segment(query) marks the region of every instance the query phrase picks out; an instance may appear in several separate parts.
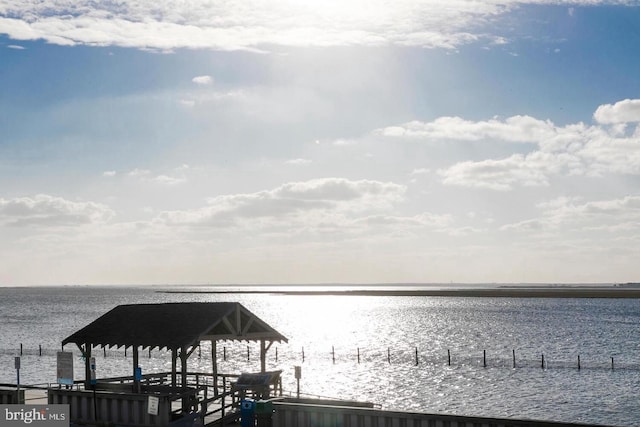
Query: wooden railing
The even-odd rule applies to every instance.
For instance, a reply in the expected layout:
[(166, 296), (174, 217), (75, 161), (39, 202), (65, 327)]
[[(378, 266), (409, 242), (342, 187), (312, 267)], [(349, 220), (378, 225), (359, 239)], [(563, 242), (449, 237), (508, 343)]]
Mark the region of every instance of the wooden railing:
[(9, 388), (5, 389), (0, 387), (0, 404), (23, 404), (25, 401), (25, 391), (26, 390), (22, 389), (18, 392), (15, 388)]
[[(71, 420), (82, 423), (103, 422), (112, 422), (118, 425), (152, 426), (167, 425), (171, 423), (186, 422), (186, 418), (200, 418), (203, 425), (219, 419), (229, 420), (238, 417), (238, 410), (241, 400), (245, 397), (256, 397), (247, 392), (233, 388), (239, 374), (218, 374), (216, 382), (212, 373), (188, 372), (185, 379), (186, 387), (173, 387), (172, 382), (172, 374), (168, 372), (143, 375), (137, 385), (130, 376), (115, 377), (98, 380), (94, 388), (86, 388), (84, 382), (78, 381), (71, 387), (59, 386), (49, 387), (49, 403), (69, 404)], [(149, 394), (160, 398), (158, 416), (148, 416), (147, 410)], [(281, 389), (281, 382), (269, 390), (272, 395)], [(182, 378), (179, 372), (176, 377), (176, 383), (182, 385)]]
[(280, 402), (274, 402), (273, 427), (367, 427), (390, 426), (417, 427), (553, 427), (595, 427), (583, 424), (490, 418), (418, 413), (390, 411), (353, 407), (303, 404)]

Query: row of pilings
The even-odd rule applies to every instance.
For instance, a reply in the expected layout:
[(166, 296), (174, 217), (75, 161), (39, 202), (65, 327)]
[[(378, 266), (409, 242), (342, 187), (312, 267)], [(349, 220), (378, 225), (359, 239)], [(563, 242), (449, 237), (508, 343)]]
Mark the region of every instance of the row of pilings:
[[(413, 363), (416, 367), (422, 364), (453, 366), (458, 365), (489, 367), (509, 367), (515, 369), (519, 367), (538, 367), (542, 369), (557, 368), (574, 368), (580, 370), (584, 368), (633, 369), (640, 370), (640, 362), (632, 363), (625, 360), (616, 362), (613, 356), (605, 357), (601, 356), (584, 359), (579, 354), (572, 360), (545, 357), (544, 353), (539, 353), (539, 358), (535, 359), (530, 356), (519, 358), (515, 349), (511, 350), (510, 357), (506, 357), (504, 351), (489, 354), (486, 349), (476, 353), (458, 351), (454, 353), (449, 349), (440, 353), (428, 352), (421, 354), (418, 347), (400, 349), (388, 347), (384, 350), (358, 347), (338, 353), (333, 345), (329, 351), (314, 352), (311, 358), (303, 346), (294, 352), (289, 346), (283, 357), (282, 351), (276, 345), (271, 352), (272, 363), (278, 363), (285, 361), (300, 363), (316, 362), (347, 363), (351, 362), (356, 364), (376, 362), (385, 362), (389, 364)], [(249, 362), (260, 357), (248, 344), (246, 351), (236, 346), (218, 346), (218, 360), (222, 362), (244, 361)], [(51, 349), (38, 344), (38, 348), (26, 347), (21, 343), (17, 349), (2, 352), (22, 356), (55, 356), (60, 349)], [(96, 356), (101, 355), (105, 358), (110, 357), (130, 357), (132, 352), (126, 348), (102, 348), (93, 352)], [(145, 353), (141, 352), (141, 357), (164, 357), (169, 353), (165, 350), (149, 349)], [(199, 358), (203, 356), (203, 348), (199, 345), (196, 351)]]

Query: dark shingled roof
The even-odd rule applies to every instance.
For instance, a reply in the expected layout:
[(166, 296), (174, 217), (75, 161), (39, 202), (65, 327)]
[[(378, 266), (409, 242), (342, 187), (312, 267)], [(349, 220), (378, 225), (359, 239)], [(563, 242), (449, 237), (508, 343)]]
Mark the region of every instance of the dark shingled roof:
[(130, 346), (174, 349), (196, 345), (202, 340), (239, 340), (256, 341), (260, 340), (286, 342), (286, 338), (240, 304), (233, 302), (214, 302), (212, 303), (177, 303), (122, 305), (116, 307), (80, 330), (63, 340), (62, 344), (73, 343), (78, 345), (89, 344), (93, 346), (115, 347)]

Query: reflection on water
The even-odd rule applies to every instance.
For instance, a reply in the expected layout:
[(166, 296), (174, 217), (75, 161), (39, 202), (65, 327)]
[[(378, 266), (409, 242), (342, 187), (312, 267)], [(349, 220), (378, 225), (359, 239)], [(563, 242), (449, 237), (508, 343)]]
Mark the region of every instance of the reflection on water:
[[(73, 288), (41, 289), (0, 289), (0, 378), (0, 382), (15, 382), (13, 359), (21, 342), (28, 351), (23, 357), (21, 376), (24, 383), (50, 382), (55, 379), (55, 352), (64, 338), (118, 304), (181, 301), (238, 301), (290, 339), (289, 343), (274, 344), (268, 354), (267, 369), (283, 369), (285, 390), (295, 391), (294, 365), (302, 365), (301, 392), (315, 395), (371, 401), (390, 409), (591, 422), (633, 426), (640, 426), (640, 413), (634, 395), (640, 384), (640, 360), (637, 356), (640, 344), (640, 300), (403, 297), (329, 296), (289, 296), (274, 294), (174, 294), (156, 293), (151, 289)], [(250, 343), (247, 361), (247, 343), (221, 342), (218, 347), (219, 369), (222, 373), (259, 370), (258, 344)], [(105, 359), (100, 349), (96, 351), (99, 376), (130, 375), (131, 357), (125, 358), (122, 351), (110, 351)], [(141, 351), (140, 363), (144, 373), (170, 370), (170, 357), (155, 349), (150, 357)], [(197, 350), (189, 361), (191, 370), (211, 371), (210, 346), (204, 342), (199, 358)], [(82, 361), (77, 359), (76, 376), (82, 378)], [(515, 348), (518, 368), (512, 369), (512, 352)], [(40, 358), (34, 350), (41, 344), (46, 354)], [(582, 370), (575, 367), (577, 355), (581, 355)], [(615, 357), (616, 370), (610, 370), (610, 357)], [(541, 369), (541, 354), (545, 355), (546, 369)], [(483, 367), (483, 349), (487, 355), (487, 368)], [(451, 367), (447, 362), (447, 349), (451, 352)], [(418, 349), (418, 366), (414, 361)]]

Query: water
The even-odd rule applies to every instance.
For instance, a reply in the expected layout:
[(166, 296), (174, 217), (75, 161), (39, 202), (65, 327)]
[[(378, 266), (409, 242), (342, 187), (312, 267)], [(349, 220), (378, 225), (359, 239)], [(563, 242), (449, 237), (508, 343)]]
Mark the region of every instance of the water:
[[(55, 382), (55, 353), (63, 339), (118, 304), (182, 301), (238, 301), (288, 338), (290, 343), (274, 344), (268, 354), (267, 369), (283, 369), (285, 390), (294, 391), (293, 365), (302, 365), (301, 391), (312, 395), (371, 401), (387, 409), (470, 415), (538, 419), (640, 427), (640, 407), (636, 393), (640, 385), (640, 299), (561, 299), (335, 296), (291, 296), (276, 294), (178, 294), (158, 293), (159, 287), (128, 288), (61, 287), (57, 288), (0, 288), (0, 383), (15, 383), (14, 359), (23, 343), (21, 379), (22, 384)], [(247, 362), (247, 343), (221, 342), (218, 346), (219, 370), (226, 373), (259, 370), (258, 345), (250, 342)], [(110, 349), (105, 359), (100, 348), (97, 353), (98, 376), (131, 375), (131, 358), (125, 358), (123, 350)], [(170, 358), (163, 352), (154, 349), (151, 359), (142, 351), (140, 363), (144, 373), (170, 371)], [(201, 358), (196, 351), (189, 361), (189, 370), (211, 371), (208, 345), (203, 344)], [(83, 377), (82, 361), (76, 362), (76, 380)], [(513, 369), (512, 352), (515, 348), (517, 368)], [(487, 367), (483, 366), (483, 349), (487, 356)], [(38, 356), (38, 345), (44, 349), (44, 356)], [(227, 353), (227, 361), (222, 360), (223, 345)], [(581, 357), (581, 370), (577, 369), (577, 355)], [(451, 354), (451, 367), (447, 362), (447, 349)], [(541, 355), (545, 357), (545, 369), (541, 369)], [(611, 370), (611, 356), (615, 362), (615, 370)], [(335, 350), (335, 364), (332, 359), (332, 346)], [(416, 346), (419, 364), (415, 364)]]

